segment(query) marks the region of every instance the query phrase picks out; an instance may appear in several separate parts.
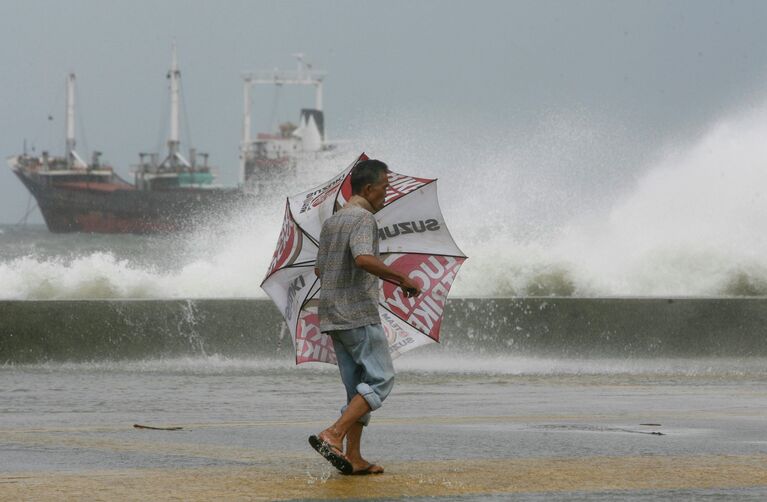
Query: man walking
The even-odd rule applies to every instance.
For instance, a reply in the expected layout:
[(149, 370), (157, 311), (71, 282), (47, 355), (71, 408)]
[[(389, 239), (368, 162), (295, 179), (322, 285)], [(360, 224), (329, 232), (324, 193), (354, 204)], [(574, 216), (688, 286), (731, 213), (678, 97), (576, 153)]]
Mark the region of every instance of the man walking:
[[(320, 236), (316, 272), (321, 282), (319, 313), (321, 331), (326, 333), (332, 338), (342, 380), (346, 389), (347, 401), (340, 418), (317, 436), (310, 436), (309, 441), (312, 447), (344, 474), (383, 474), (383, 467), (367, 462), (361, 455), (360, 445), (363, 428), (370, 422), (370, 412), (380, 408), (393, 387), (394, 371), (386, 337), (382, 328), (378, 312), (379, 278), (399, 284), (407, 297), (417, 296), (421, 289), (406, 276), (389, 268), (378, 257), (378, 228), (373, 214), (383, 207), (388, 184), (386, 163), (376, 160), (366, 160), (357, 164), (351, 171), (352, 196), (345, 206), (324, 222)], [(345, 454), (343, 447), (344, 438), (346, 442)]]

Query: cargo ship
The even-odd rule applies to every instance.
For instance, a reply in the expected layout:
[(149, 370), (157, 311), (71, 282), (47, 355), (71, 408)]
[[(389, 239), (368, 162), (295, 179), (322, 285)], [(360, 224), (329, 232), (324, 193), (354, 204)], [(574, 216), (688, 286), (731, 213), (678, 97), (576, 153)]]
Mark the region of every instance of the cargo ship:
[(174, 44), (171, 68), (167, 75), (170, 85), (170, 126), (167, 155), (160, 161), (160, 154), (140, 154), (140, 162), (133, 170), (134, 179), (132, 184), (119, 176), (112, 167), (100, 162), (100, 152), (95, 152), (88, 163), (76, 152), (75, 125), (75, 74), (68, 75), (66, 82), (66, 147), (64, 156), (52, 156), (47, 152), (37, 155), (21, 154), (8, 159), (9, 166), (34, 197), (49, 230), (56, 233), (80, 232), (101, 233), (166, 233), (189, 230), (210, 219), (242, 207), (253, 198), (252, 192), (244, 192), (241, 187), (226, 188), (214, 185), (214, 171), (208, 164), (208, 155), (189, 149), (188, 159), (180, 151), (179, 125), (180, 73)]

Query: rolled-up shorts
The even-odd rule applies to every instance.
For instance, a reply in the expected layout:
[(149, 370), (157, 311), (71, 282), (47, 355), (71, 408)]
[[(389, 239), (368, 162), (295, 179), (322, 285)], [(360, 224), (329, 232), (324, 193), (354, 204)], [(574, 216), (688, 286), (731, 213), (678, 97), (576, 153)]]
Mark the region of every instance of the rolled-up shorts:
[[(392, 390), (394, 382), (394, 370), (387, 339), (380, 324), (371, 324), (365, 326), (348, 330), (341, 330), (328, 332), (333, 342), (341, 377), (347, 393), (347, 404), (356, 394), (360, 394), (368, 403), (372, 411), (381, 407), (382, 403)], [(368, 425), (370, 418), (369, 412), (357, 421), (363, 425)], [(345, 411), (346, 405), (340, 411)]]

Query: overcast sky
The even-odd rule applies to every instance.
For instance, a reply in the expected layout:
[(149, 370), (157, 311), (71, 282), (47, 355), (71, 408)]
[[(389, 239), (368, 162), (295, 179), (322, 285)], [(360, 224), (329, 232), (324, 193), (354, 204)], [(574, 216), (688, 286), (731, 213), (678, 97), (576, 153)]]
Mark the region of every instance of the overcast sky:
[[(378, 144), (378, 155), (389, 158), (395, 149), (419, 149), (419, 134), (435, 137), (430, 125), (439, 127), (444, 150), (456, 149), (456, 157), (471, 159), (471, 148), (490, 148), (481, 138), (504, 138), (504, 132), (540, 128), (552, 114), (578, 115), (620, 131), (620, 144), (629, 146), (626, 173), (612, 172), (613, 178), (629, 178), (639, 162), (673, 138), (692, 137), (730, 111), (745, 108), (767, 98), (767, 2), (761, 1), (529, 1), (304, 1), (84, 1), (0, 0), (0, 152), (4, 158), (20, 152), (24, 143), (60, 155), (64, 142), (64, 78), (72, 70), (78, 77), (78, 149), (84, 157), (96, 148), (124, 176), (141, 152), (158, 149), (167, 134), (167, 74), (172, 40), (178, 44), (189, 135), (198, 150), (209, 152), (224, 184), (236, 183), (242, 107), (242, 71), (296, 66), (290, 54), (303, 51), (316, 68), (327, 70), (325, 108), (329, 134), (348, 138), (361, 150), (370, 149), (365, 141), (380, 134), (401, 135)], [(313, 103), (311, 90), (282, 92), (279, 101), (272, 89), (255, 95), (254, 129), (263, 130), (283, 120), (297, 120), (298, 108)], [(15, 223), (23, 215), (29, 195), (6, 166), (0, 172), (0, 222)]]

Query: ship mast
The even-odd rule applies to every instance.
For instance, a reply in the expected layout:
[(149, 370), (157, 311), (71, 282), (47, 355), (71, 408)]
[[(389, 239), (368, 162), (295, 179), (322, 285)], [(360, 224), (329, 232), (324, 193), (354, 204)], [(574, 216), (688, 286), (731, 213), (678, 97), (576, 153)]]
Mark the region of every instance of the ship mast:
[(246, 76), (244, 83), (243, 91), (244, 97), (243, 120), (241, 150), (240, 175), (240, 183), (244, 184), (246, 175), (245, 171), (246, 157), (246, 153), (249, 147), (251, 140), (251, 87), (252, 85), (250, 80)]
[(180, 137), (179, 133), (180, 111), (179, 105), (180, 97), (180, 72), (177, 59), (176, 43), (174, 41), (172, 45), (172, 58), (171, 67), (167, 75), (170, 82), (170, 128), (169, 137), (167, 142), (168, 148), (168, 156), (162, 164), (175, 169), (179, 164), (189, 167), (189, 162), (180, 154)]
[(75, 134), (74, 95), (75, 75), (71, 72), (67, 77), (67, 91), (66, 114), (66, 146), (65, 148), (67, 164), (68, 169), (72, 167), (73, 162), (72, 153), (75, 148)]
[(71, 73), (67, 75), (66, 86), (67, 90), (66, 101), (66, 143), (65, 150), (66, 166), (68, 170), (74, 167), (86, 167), (86, 163), (82, 160), (75, 150), (76, 141), (75, 136), (75, 74)]

